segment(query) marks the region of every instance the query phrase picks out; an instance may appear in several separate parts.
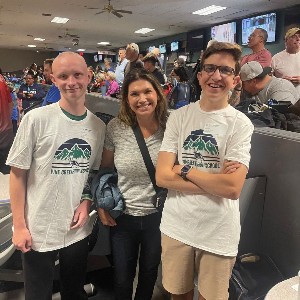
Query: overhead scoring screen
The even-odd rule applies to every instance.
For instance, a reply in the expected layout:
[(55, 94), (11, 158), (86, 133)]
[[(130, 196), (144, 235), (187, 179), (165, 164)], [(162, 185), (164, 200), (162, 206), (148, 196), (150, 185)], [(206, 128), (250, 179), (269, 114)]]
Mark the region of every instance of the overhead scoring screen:
[(271, 13), (263, 15), (247, 18), (242, 20), (242, 44), (246, 46), (248, 42), (248, 38), (253, 31), (257, 28), (262, 28), (266, 30), (268, 34), (268, 37), (267, 42), (275, 42), (276, 38), (276, 13)]
[(228, 23), (215, 26), (211, 28), (211, 38), (216, 40), (220, 42), (228, 42), (232, 43), (236, 42), (236, 22), (230, 22), (232, 23)]

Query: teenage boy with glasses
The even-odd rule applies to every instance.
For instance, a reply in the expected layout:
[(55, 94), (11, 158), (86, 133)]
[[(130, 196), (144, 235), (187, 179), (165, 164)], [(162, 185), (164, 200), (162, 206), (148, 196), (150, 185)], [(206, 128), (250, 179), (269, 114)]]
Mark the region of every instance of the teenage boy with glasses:
[(188, 300), (193, 299), (195, 270), (198, 275), (199, 299), (228, 299), (228, 292), (229, 280), (237, 253), (240, 233), (239, 196), (243, 186), (248, 169), (250, 157), (250, 144), (253, 126), (248, 118), (228, 104), (228, 92), (240, 81), (239, 77), (241, 50), (238, 45), (216, 42), (205, 51), (202, 59), (198, 79), (202, 89), (202, 96), (200, 101), (188, 105), (172, 112), (168, 120), (163, 142), (159, 153), (157, 165), (156, 178), (158, 185), (170, 189), (164, 208), (161, 225), (162, 245), (163, 286), (171, 293), (174, 300), (183, 299)]

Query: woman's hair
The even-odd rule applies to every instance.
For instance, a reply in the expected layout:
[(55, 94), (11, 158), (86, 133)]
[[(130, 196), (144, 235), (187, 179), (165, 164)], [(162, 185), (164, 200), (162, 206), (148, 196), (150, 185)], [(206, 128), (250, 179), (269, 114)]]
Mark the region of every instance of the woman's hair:
[(100, 79), (102, 81), (106, 80), (105, 79), (105, 77), (104, 73), (97, 73), (96, 75), (96, 79)]
[(132, 126), (137, 125), (137, 119), (135, 113), (131, 109), (129, 105), (128, 100), (129, 85), (134, 82), (140, 80), (144, 80), (149, 82), (153, 87), (157, 94), (157, 105), (155, 109), (155, 115), (158, 122), (161, 127), (165, 130), (166, 124), (168, 111), (167, 110), (167, 102), (161, 86), (155, 77), (150, 73), (144, 69), (134, 69), (128, 73), (125, 78), (122, 87), (122, 95), (121, 106), (118, 118), (128, 126)]
[(115, 73), (111, 71), (107, 71), (106, 73), (109, 78), (113, 80), (117, 79), (116, 78), (116, 77)]
[(174, 73), (178, 76), (179, 76), (179, 81), (181, 82), (185, 82), (189, 80), (186, 70), (183, 66), (178, 66), (180, 67), (175, 67), (173, 70)]

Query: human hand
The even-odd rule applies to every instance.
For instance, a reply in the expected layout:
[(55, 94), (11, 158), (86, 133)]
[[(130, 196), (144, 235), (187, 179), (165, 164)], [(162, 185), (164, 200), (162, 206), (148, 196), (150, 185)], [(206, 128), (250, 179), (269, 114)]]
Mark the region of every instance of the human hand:
[(70, 229), (74, 229), (76, 228), (83, 227), (87, 222), (89, 218), (89, 213), (91, 202), (92, 201), (87, 200), (83, 200), (75, 211), (72, 221), (71, 226), (70, 224)]
[(31, 250), (32, 244), (32, 238), (29, 230), (25, 227), (21, 229), (14, 228), (12, 241), (16, 249), (21, 251), (24, 253), (25, 253)]
[(231, 161), (225, 160), (223, 165), (220, 171), (221, 174), (229, 174), (234, 173), (237, 169), (241, 167), (241, 163), (240, 163), (236, 161)]
[(300, 84), (300, 76), (292, 76), (291, 78), (290, 76), (290, 81), (295, 84)]
[(109, 226), (113, 226), (117, 225), (116, 221), (112, 218), (108, 212), (108, 211), (105, 210), (101, 208), (98, 209), (98, 214), (101, 221), (103, 225)]

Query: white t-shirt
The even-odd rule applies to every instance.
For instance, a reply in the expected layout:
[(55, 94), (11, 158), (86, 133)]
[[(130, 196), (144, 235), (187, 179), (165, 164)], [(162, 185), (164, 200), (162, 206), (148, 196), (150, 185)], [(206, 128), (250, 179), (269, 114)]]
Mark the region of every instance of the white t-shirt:
[(81, 240), (90, 234), (92, 228), (89, 224), (77, 229), (69, 229), (76, 209), (79, 205), (84, 186), (88, 178), (89, 170), (93, 169), (98, 170), (100, 165), (105, 134), (105, 124), (88, 110), (85, 119), (78, 121), (72, 120), (65, 115), (59, 107), (59, 103), (50, 105), (35, 109), (24, 116), (7, 160), (7, 164), (18, 168), (28, 170), (27, 188), (25, 210), (25, 217), (27, 225), (32, 237), (32, 248), (37, 251), (44, 252), (62, 248)]
[[(300, 76), (300, 50), (297, 54), (292, 54), (288, 53), (285, 49), (273, 56), (271, 65), (275, 76), (281, 78), (284, 76)], [(300, 84), (294, 84), (294, 87), (295, 86), (300, 98)]]
[[(186, 164), (209, 173), (219, 173), (224, 159), (238, 161), (248, 167), (250, 158), (250, 142), (254, 127), (246, 116), (229, 105), (223, 109), (211, 112), (201, 110), (199, 101), (172, 112), (168, 120), (163, 142), (160, 151), (177, 153), (179, 164)], [(237, 254), (240, 232), (239, 200), (232, 200), (208, 194), (199, 195), (170, 190), (164, 207), (161, 225), (161, 231), (168, 236), (191, 246), (213, 253), (226, 256), (233, 256)]]
[[(131, 127), (126, 125), (117, 118), (115, 118), (108, 123), (106, 134), (105, 143), (104, 147), (109, 150), (114, 152), (114, 163), (118, 173), (118, 186), (125, 200), (125, 214), (136, 216), (145, 216), (157, 212), (152, 203), (152, 197), (156, 194), (148, 172), (146, 167), (134, 133)], [(163, 130), (160, 128), (152, 135), (144, 140), (149, 152), (152, 161), (155, 167), (157, 160), (158, 154), (163, 137)]]

